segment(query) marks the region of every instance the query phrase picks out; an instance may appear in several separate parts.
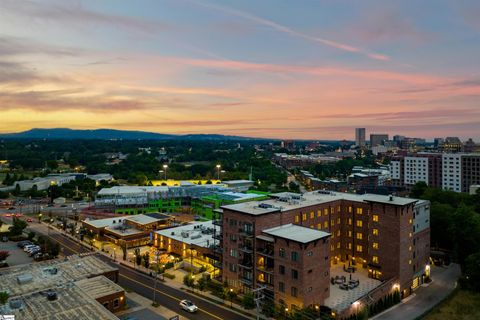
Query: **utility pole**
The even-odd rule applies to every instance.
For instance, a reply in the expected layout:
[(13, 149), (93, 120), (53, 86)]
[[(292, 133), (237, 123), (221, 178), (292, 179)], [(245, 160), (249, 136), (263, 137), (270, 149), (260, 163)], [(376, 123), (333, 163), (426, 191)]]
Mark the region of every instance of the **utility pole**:
[(159, 257), (160, 251), (159, 253), (158, 247), (156, 251), (155, 250), (156, 258), (156, 273), (154, 273), (154, 287), (153, 298), (153, 302), (156, 303), (156, 291), (157, 279), (159, 271)]
[(256, 319), (259, 320), (260, 318), (260, 303), (265, 297), (264, 293), (263, 295), (263, 290), (266, 289), (266, 286), (257, 286), (259, 287), (251, 291), (254, 293), (254, 299), (256, 306)]

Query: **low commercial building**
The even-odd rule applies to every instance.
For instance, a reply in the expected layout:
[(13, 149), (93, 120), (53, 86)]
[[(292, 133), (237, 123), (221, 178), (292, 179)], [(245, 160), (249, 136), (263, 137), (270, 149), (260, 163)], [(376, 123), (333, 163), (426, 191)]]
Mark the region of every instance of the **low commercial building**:
[(217, 265), (221, 258), (221, 251), (219, 244), (221, 235), (219, 226), (212, 221), (198, 222), (162, 230), (154, 231), (153, 238), (155, 247), (167, 253), (173, 253), (184, 258), (190, 257), (197, 258), (213, 265)]
[(235, 192), (244, 192), (254, 185), (254, 182), (251, 180), (230, 180), (226, 181), (222, 181), (222, 185), (223, 184), (228, 188)]
[(149, 244), (151, 241), (150, 235), (153, 231), (171, 226), (173, 218), (169, 215), (157, 213), (158, 214), (142, 214), (124, 217), (118, 217), (93, 220), (89, 219), (82, 221), (82, 224), (85, 229), (95, 234), (97, 240), (107, 240), (113, 243), (121, 245), (125, 244), (128, 248), (141, 246)]
[[(84, 255), (69, 256), (66, 260), (54, 260), (2, 269), (0, 276), (0, 290), (8, 293), (10, 297), (8, 303), (0, 307), (0, 314), (9, 314), (14, 315), (19, 319), (33, 320), (38, 319), (86, 319), (119, 320), (111, 311), (120, 311), (125, 302), (125, 291), (113, 282), (118, 280), (118, 270), (98, 258), (94, 254)], [(111, 305), (102, 305), (99, 301), (109, 301), (113, 298)], [(115, 300), (118, 300), (118, 306), (114, 308)]]

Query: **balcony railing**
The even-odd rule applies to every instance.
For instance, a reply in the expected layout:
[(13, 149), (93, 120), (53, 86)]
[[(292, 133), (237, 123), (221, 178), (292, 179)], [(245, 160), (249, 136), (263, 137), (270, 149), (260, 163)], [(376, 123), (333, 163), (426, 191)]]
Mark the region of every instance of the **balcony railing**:
[(241, 261), (237, 264), (241, 267), (245, 269), (252, 269), (253, 267), (253, 263), (250, 261)]
[(222, 240), (223, 239), (223, 235), (220, 233), (216, 234), (212, 237), (217, 240)]
[(251, 286), (253, 281), (252, 279), (241, 276), (239, 278), (240, 282), (241, 282), (249, 286)]
[(223, 267), (222, 263), (218, 261), (216, 262), (215, 263), (214, 261), (213, 266), (218, 269), (222, 269)]
[(239, 230), (239, 234), (242, 236), (248, 237), (252, 237), (253, 235), (253, 230), (245, 229), (240, 228)]
[(271, 267), (266, 266), (262, 265), (257, 265), (256, 269), (257, 268), (260, 271), (272, 274), (274, 273), (274, 268), (273, 266)]
[(249, 254), (253, 253), (253, 248), (248, 246), (242, 246), (244, 247), (240, 247), (239, 250), (245, 253)]
[(257, 254), (259, 254), (267, 257), (274, 258), (274, 251), (273, 249), (261, 248), (257, 248)]

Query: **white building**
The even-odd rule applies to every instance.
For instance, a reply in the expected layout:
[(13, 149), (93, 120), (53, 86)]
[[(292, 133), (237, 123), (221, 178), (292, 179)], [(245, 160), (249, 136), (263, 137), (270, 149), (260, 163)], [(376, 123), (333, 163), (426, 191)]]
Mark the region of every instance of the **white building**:
[(401, 178), (401, 161), (399, 160), (392, 160), (389, 165), (389, 169), (390, 173), (392, 179), (400, 180)]
[(442, 188), (445, 190), (451, 190), (457, 192), (462, 192), (462, 159), (462, 154), (448, 154), (446, 153), (442, 155)]
[(404, 168), (404, 185), (413, 185), (418, 182), (422, 181), (428, 184), (429, 180), (429, 159), (426, 157), (405, 157)]

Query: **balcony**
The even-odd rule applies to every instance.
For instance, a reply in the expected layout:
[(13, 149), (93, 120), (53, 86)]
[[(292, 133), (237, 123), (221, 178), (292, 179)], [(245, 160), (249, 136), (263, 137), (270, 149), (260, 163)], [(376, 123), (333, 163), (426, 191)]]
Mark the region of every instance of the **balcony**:
[(273, 249), (263, 248), (257, 248), (257, 249), (256, 253), (270, 258), (274, 258), (274, 253)]
[(212, 247), (211, 245), (211, 249), (213, 247), (214, 252), (218, 253), (223, 254), (223, 249), (222, 247), (217, 245), (213, 245)]
[(273, 266), (269, 267), (271, 266), (257, 265), (257, 270), (267, 273), (272, 274), (274, 273), (274, 269)]
[(253, 252), (253, 248), (248, 246), (242, 246), (244, 247), (240, 247), (239, 250), (240, 251), (241, 251), (248, 254), (252, 254)]
[(240, 228), (238, 231), (240, 236), (249, 237), (253, 237), (253, 230), (249, 229)]
[(253, 285), (252, 284), (252, 279), (242, 276), (240, 276), (239, 279), (239, 281), (249, 286)]
[(244, 269), (252, 269), (253, 267), (253, 263), (250, 261), (241, 261), (238, 263), (238, 267), (239, 266)]
[(221, 240), (219, 241), (223, 240), (223, 235), (220, 233), (216, 234), (214, 234), (213, 237), (214, 239), (219, 240)]
[(221, 262), (219, 261), (217, 261), (213, 263), (214, 268), (221, 269), (223, 268), (223, 266)]

